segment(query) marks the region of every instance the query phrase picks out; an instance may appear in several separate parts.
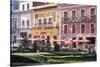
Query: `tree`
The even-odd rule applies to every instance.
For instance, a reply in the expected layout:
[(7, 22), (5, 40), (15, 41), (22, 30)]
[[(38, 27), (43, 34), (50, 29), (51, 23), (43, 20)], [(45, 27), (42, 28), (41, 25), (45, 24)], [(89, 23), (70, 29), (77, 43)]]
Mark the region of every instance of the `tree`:
[(47, 40), (47, 47), (48, 51), (51, 51), (51, 45), (49, 37)]
[(22, 40), (22, 44), (25, 49), (27, 49), (29, 45), (29, 42), (27, 38), (25, 38)]
[(54, 51), (60, 51), (60, 45), (59, 44), (55, 42), (54, 47)]
[(34, 41), (33, 46), (33, 51), (36, 52), (37, 52), (38, 48), (38, 46), (37, 41)]
[(49, 51), (51, 51), (51, 45), (50, 41), (47, 45), (48, 52)]

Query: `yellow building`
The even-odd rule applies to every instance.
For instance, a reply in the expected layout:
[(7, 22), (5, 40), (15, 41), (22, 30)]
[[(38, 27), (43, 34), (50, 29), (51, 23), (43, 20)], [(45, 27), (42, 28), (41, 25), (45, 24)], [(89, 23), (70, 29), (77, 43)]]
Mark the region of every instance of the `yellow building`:
[(35, 19), (33, 21), (33, 27), (32, 34), (34, 38), (38, 37), (43, 38), (48, 38), (49, 37), (51, 39), (57, 39), (58, 38), (57, 34), (58, 35), (57, 19), (57, 4), (48, 4), (50, 5), (39, 6), (34, 8), (34, 13), (33, 14)]

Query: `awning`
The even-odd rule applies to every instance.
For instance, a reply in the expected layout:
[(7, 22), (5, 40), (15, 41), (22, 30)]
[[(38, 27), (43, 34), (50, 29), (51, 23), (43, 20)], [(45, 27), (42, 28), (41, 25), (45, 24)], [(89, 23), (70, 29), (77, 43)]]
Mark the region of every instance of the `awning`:
[(63, 42), (66, 44), (73, 44), (75, 42), (72, 40), (67, 40)]
[(23, 40), (25, 38), (19, 37), (15, 38), (18, 40)]
[(46, 40), (46, 38), (28, 38), (28, 40), (33, 40), (31, 41), (38, 40)]
[(72, 40), (75, 42), (84, 42), (82, 43), (86, 42), (84, 43), (89, 42), (91, 41), (88, 40)]

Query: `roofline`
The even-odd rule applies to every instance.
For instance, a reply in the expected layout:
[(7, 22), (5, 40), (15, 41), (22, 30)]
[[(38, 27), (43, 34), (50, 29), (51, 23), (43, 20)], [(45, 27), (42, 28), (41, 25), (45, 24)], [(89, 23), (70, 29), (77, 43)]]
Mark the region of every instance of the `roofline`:
[(56, 6), (59, 4), (50, 4), (46, 5), (38, 6), (31, 8), (35, 10), (38, 9), (46, 8)]

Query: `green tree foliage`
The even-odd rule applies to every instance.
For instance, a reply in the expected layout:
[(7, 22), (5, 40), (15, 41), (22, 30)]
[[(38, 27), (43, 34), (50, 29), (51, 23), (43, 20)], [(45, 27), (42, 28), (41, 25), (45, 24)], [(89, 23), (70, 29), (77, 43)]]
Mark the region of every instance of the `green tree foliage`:
[(28, 49), (29, 43), (29, 42), (27, 38), (25, 38), (22, 40), (22, 44), (26, 50), (27, 47)]

